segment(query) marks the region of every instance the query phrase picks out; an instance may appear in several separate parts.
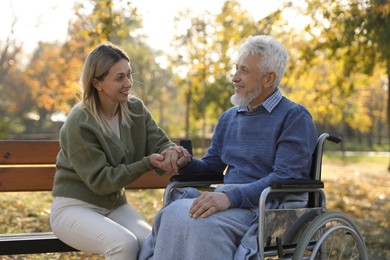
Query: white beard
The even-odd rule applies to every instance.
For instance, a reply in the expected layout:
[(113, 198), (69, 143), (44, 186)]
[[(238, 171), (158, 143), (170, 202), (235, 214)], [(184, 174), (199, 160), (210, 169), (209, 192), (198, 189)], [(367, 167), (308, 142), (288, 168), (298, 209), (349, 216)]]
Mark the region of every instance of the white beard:
[(236, 106), (239, 106), (248, 105), (258, 96), (262, 93), (262, 90), (259, 86), (254, 92), (248, 93), (243, 94), (245, 95), (240, 95), (236, 93), (231, 96), (231, 103)]

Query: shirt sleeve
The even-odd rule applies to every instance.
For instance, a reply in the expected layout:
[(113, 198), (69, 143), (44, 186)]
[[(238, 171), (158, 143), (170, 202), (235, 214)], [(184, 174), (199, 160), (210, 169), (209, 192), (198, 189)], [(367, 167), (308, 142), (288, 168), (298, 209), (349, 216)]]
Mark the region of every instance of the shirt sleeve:
[(205, 155), (201, 160), (194, 158), (192, 158), (191, 162), (187, 166), (180, 169), (179, 174), (198, 173), (203, 174), (207, 173), (214, 174), (222, 174), (227, 166), (221, 159), (219, 152), (218, 141), (218, 132), (217, 128), (212, 138), (211, 144), (207, 151)]

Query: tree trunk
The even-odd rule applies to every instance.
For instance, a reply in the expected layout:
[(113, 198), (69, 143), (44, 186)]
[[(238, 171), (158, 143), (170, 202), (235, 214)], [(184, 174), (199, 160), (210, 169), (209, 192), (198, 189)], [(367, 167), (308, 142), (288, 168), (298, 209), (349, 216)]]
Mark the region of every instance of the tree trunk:
[(189, 138), (189, 134), (190, 120), (189, 121), (190, 114), (192, 93), (190, 79), (187, 79), (187, 83), (188, 91), (186, 98), (186, 104), (185, 121), (185, 138), (187, 139)]
[(377, 130), (377, 135), (376, 144), (379, 146), (383, 145), (382, 144), (383, 134), (382, 128), (383, 130), (383, 126), (380, 120), (378, 120), (377, 123), (376, 132)]
[(371, 126), (367, 135), (367, 139), (369, 148), (372, 150), (374, 146), (374, 128), (375, 127)]
[[(390, 88), (390, 60), (388, 60), (387, 63), (387, 85), (388, 83), (387, 90), (388, 94), (387, 105), (387, 125), (389, 149), (389, 153), (390, 151)], [(390, 160), (389, 162), (388, 170), (390, 173)]]

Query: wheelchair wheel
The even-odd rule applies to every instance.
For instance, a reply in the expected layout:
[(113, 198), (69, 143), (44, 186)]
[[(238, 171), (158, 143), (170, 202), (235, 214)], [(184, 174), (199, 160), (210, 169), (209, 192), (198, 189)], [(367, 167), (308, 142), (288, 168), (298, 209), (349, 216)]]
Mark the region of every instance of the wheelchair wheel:
[(339, 212), (331, 211), (322, 214), (315, 218), (308, 226), (303, 233), (301, 239), (298, 243), (294, 253), (293, 260), (312, 259), (318, 259), (322, 260), (327, 259), (354, 259), (367, 260), (368, 256), (367, 249), (364, 243), (364, 241), (355, 223), (347, 216)]

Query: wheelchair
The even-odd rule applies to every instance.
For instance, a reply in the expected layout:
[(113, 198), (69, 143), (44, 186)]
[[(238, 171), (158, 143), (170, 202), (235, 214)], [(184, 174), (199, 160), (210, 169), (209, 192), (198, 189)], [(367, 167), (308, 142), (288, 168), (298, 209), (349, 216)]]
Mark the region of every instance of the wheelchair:
[[(351, 218), (341, 212), (326, 210), (326, 199), (324, 191), (324, 185), (321, 179), (322, 157), (324, 144), (327, 140), (338, 144), (342, 139), (323, 132), (318, 138), (313, 157), (310, 176), (310, 180), (297, 180), (289, 179), (276, 182), (262, 192), (259, 201), (258, 239), (258, 247), (260, 259), (290, 259), (294, 260), (311, 259), (359, 259), (364, 260), (368, 259), (368, 253), (364, 240), (357, 226)], [(219, 176), (203, 174), (173, 176), (164, 193), (164, 204), (168, 201), (173, 189), (180, 187), (193, 187), (209, 189), (223, 183), (223, 175)], [(307, 208), (294, 209), (265, 209), (266, 199), (271, 193), (301, 193), (306, 191), (309, 196)], [(180, 143), (192, 154), (191, 140), (184, 140)]]

